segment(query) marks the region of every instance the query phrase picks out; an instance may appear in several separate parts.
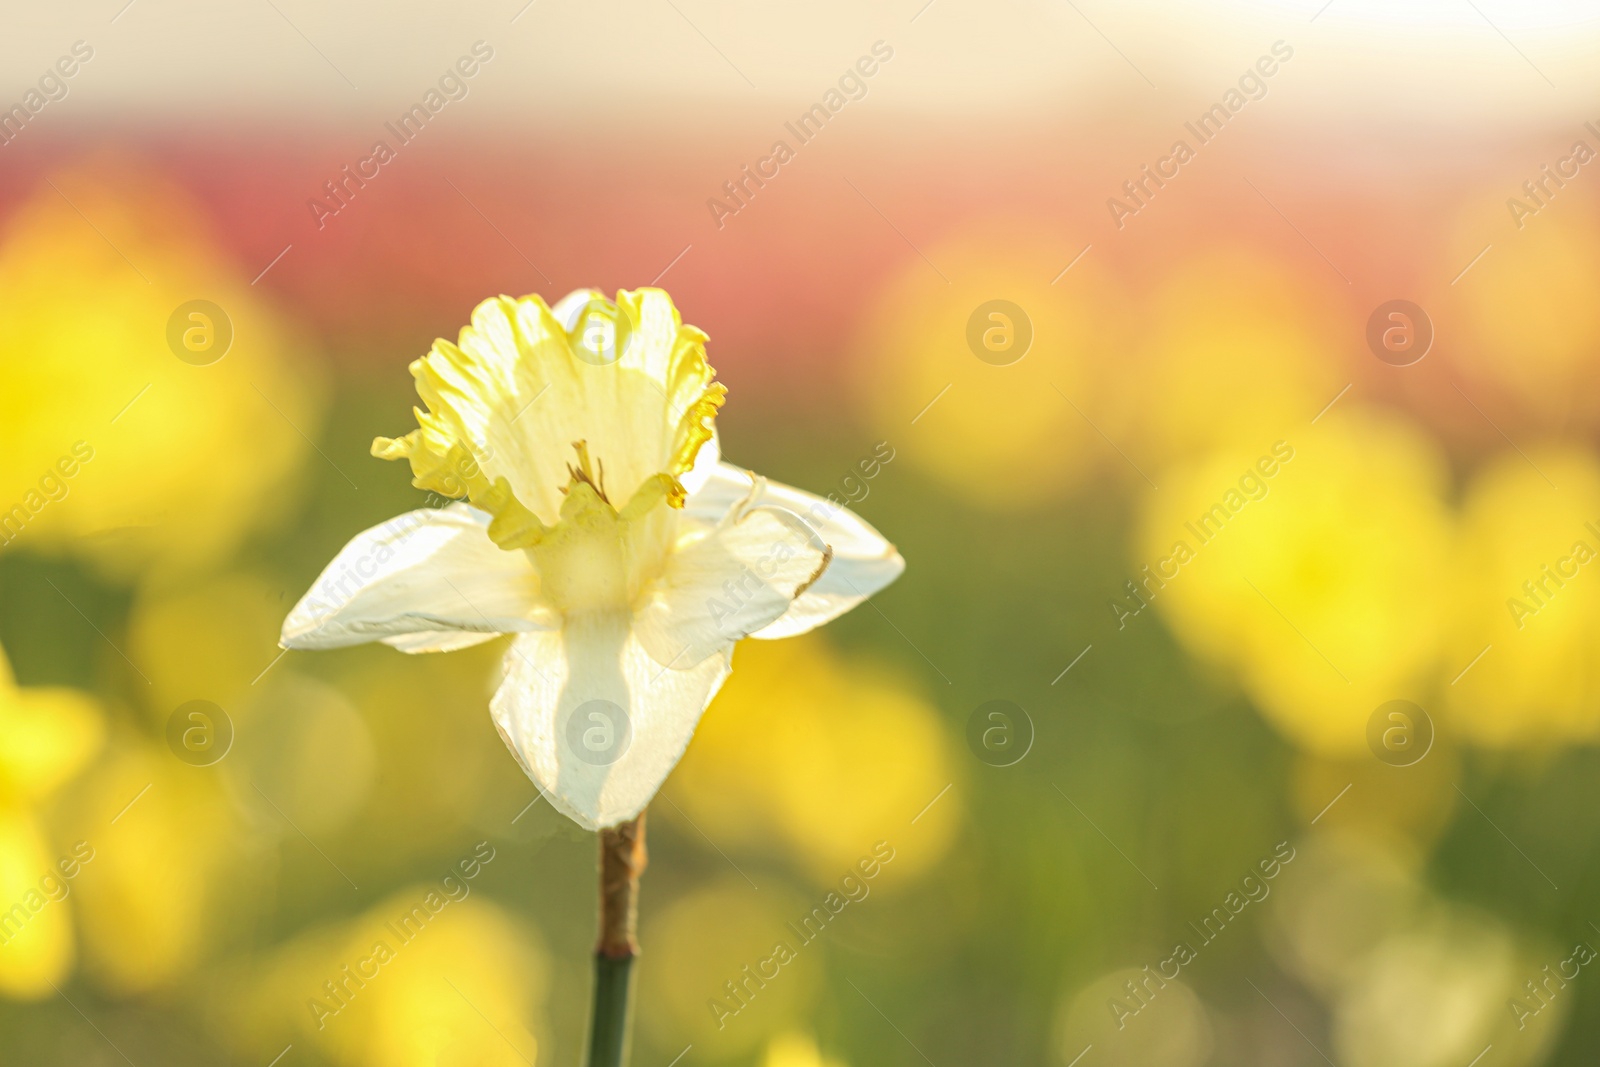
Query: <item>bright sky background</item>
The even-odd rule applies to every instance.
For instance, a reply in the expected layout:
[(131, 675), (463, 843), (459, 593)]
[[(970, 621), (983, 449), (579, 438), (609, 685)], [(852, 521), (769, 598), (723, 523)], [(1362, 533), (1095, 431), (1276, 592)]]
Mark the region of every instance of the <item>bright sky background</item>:
[(15, 101), (77, 39), (91, 43), (96, 56), (72, 82), (70, 99), (53, 105), (62, 123), (136, 109), (142, 121), (242, 115), (293, 126), (338, 116), (380, 121), (417, 97), (479, 38), (496, 48), (497, 58), (474, 84), (473, 122), (514, 114), (559, 123), (623, 109), (670, 108), (677, 118), (714, 123), (723, 115), (788, 108), (818, 97), (879, 38), (893, 46), (897, 58), (872, 89), (890, 109), (961, 120), (1011, 105), (1020, 124), (1036, 115), (1171, 111), (1218, 95), (1278, 38), (1295, 47), (1293, 121), (1373, 122), (1406, 117), (1514, 127), (1531, 123), (1580, 124), (1600, 87), (1600, 5), (1572, 0), (1234, 0), (932, 0), (792, 0), (755, 4), (724, 0), (502, 0), (460, 4), (421, 0), (329, 4), (305, 0), (241, 0), (223, 5), (157, 0), (96, 0), (84, 4), (31, 5), (7, 14), (8, 33), (0, 34), (0, 100)]

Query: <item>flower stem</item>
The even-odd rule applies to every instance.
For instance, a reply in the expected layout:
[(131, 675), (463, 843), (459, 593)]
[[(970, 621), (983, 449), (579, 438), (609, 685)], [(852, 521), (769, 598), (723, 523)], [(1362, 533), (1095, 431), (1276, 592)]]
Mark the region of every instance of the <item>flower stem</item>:
[(587, 1067), (624, 1067), (627, 1055), (631, 969), (638, 950), (636, 931), (638, 880), (648, 862), (645, 844), (645, 816), (643, 812), (633, 820), (600, 831), (600, 929), (596, 952), (595, 992)]

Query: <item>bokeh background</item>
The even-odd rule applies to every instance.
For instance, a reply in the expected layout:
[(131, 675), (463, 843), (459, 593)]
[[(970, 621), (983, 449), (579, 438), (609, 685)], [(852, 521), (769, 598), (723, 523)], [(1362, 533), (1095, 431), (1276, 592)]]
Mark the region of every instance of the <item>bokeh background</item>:
[[(401, 1067), (579, 1063), (590, 987), (595, 841), (539, 802), (489, 724), (500, 646), (414, 659), (382, 647), (279, 655), (280, 620), (350, 535), (427, 501), (367, 446), (410, 425), (409, 363), (489, 295), (662, 285), (701, 329), (731, 396), (719, 422), (726, 457), (852, 506), (899, 545), (910, 566), (898, 584), (824, 631), (782, 643), (750, 642), (651, 813), (633, 1063), (838, 1067), (896, 1064), (1427, 1067), (1591, 1064), (1600, 1048), (1600, 866), (1600, 393), (1600, 129), (1593, 6), (1556, 0), (775, 3), (663, 0), (351, 4), (100, 1), (6, 12), (0, 130), (0, 697), (0, 1063)], [(395, 921), (434, 896), (430, 922), (347, 999), (327, 994)], [(196, 299), (218, 307), (231, 335), (222, 358), (182, 358), (169, 324)], [(790, 929), (873, 852), (893, 857), (811, 942)], [(974, 313), (999, 299), (1027, 348), (970, 345)], [(775, 980), (728, 991), (781, 940), (796, 950)], [(428, 121), (403, 141), (389, 126), (420, 102)], [(1225, 128), (1202, 139), (1187, 126), (1221, 103)], [(788, 126), (820, 103), (827, 124), (803, 139)]]

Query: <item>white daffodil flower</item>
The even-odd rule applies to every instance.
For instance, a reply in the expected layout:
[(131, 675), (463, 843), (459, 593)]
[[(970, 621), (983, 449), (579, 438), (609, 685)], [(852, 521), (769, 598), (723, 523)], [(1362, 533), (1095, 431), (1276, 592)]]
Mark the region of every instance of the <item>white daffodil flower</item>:
[(490, 299), (478, 305), (456, 344), (441, 340), (410, 368), (427, 410), (416, 410), (419, 430), (373, 443), (374, 456), (409, 459), (416, 486), (467, 502), (409, 512), (357, 536), (339, 554), (283, 623), (284, 648), (325, 649), (378, 640), (409, 653), (454, 650), (513, 633), (491, 711), (499, 732), (527, 774), (559, 810), (590, 830), (616, 825), (640, 814), (684, 752), (700, 717), (730, 671), (733, 647), (741, 637), (776, 638), (800, 634), (841, 614), (898, 577), (904, 560), (872, 527), (842, 507), (720, 461), (713, 420), (726, 392), (705, 359), (705, 334), (684, 324), (666, 292), (646, 288), (607, 300), (594, 290), (574, 292), (550, 309), (539, 296)]

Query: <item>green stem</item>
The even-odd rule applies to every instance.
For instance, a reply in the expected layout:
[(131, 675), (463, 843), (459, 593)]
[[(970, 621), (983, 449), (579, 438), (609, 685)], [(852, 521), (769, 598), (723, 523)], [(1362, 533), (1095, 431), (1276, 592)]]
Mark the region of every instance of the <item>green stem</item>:
[(600, 831), (600, 925), (596, 956), (595, 988), (587, 1067), (626, 1067), (629, 1034), (629, 1001), (632, 964), (639, 951), (635, 937), (637, 910), (638, 880), (647, 863), (643, 812), (634, 820)]
[(634, 957), (613, 958), (597, 953), (596, 960), (593, 1014), (588, 1061), (589, 1067), (624, 1067), (627, 1051), (631, 971)]

